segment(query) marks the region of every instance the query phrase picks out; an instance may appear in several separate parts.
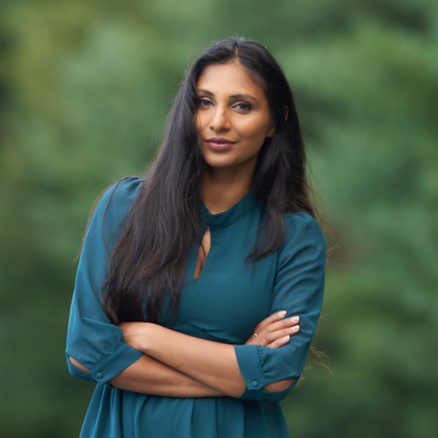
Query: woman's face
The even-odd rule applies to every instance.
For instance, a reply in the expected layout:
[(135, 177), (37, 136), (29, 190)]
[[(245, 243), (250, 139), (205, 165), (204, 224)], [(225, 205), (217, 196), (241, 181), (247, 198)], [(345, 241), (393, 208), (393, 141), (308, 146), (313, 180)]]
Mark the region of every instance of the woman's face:
[[(263, 90), (249, 75), (240, 62), (234, 61), (230, 63), (210, 65), (204, 69), (197, 82), (197, 104), (195, 116), (195, 124), (198, 132), (201, 151), (204, 159), (209, 166), (216, 168), (234, 168), (256, 163), (258, 153), (267, 136), (273, 136), (274, 132), (267, 100)], [(234, 142), (227, 150), (216, 150), (206, 141), (213, 137), (221, 137)], [(239, 94), (248, 96), (232, 96)]]

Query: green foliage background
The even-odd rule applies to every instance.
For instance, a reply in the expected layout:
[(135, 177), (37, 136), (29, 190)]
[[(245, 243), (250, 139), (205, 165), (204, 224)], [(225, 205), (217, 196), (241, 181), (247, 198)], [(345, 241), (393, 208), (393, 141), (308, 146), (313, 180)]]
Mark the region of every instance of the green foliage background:
[(117, 178), (142, 173), (160, 143), (165, 118), (188, 63), (214, 40), (236, 34), (255, 39), (267, 46), (282, 65), (294, 92), (309, 155), (313, 183), (327, 220), (325, 229), (330, 249), (324, 310), (316, 340), (329, 356), (330, 373), (309, 360), (304, 384), (281, 403), (293, 437), (430, 437), (435, 435), (438, 385), (437, 212), (438, 3), (431, 0), (304, 1), (219, 0), (96, 2), (82, 1), (15, 1), (2, 1), (0, 17), (0, 158), (1, 320), (1, 360), (0, 436), (11, 437), (77, 437), (94, 385), (72, 378), (67, 371), (64, 353), (66, 329), (75, 269), (74, 261), (92, 203), (103, 188)]

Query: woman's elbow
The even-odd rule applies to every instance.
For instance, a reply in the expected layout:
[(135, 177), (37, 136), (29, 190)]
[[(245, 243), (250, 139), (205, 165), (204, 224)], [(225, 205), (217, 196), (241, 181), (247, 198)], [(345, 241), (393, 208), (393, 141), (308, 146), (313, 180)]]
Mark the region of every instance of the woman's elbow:
[(69, 359), (71, 363), (84, 372), (88, 373), (90, 372), (89, 369), (84, 366), (79, 362), (72, 357), (70, 356), (69, 355)]
[(282, 391), (290, 388), (294, 381), (294, 378), (288, 378), (278, 381), (272, 382), (264, 386), (264, 389), (268, 391)]
[(73, 357), (69, 356), (68, 357), (67, 363), (69, 374), (72, 376), (82, 380), (93, 380), (92, 378), (89, 370), (79, 362), (74, 359)]

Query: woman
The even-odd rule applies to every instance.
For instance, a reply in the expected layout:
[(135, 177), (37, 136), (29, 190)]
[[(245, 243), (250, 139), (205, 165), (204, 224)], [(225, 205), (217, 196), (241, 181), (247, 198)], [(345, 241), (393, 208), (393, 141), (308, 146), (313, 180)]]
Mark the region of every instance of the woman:
[(86, 228), (76, 275), (65, 351), (70, 374), (97, 383), (80, 432), (82, 437), (180, 437), (195, 438), (290, 437), (279, 402), (298, 384), (323, 305), (326, 243), (310, 203), (305, 173), (305, 153), (291, 90), (278, 64), (264, 47), (253, 41), (235, 37), (214, 43), (194, 63), (186, 75), (169, 116), (163, 143), (145, 178), (127, 177), (109, 186), (100, 197)]

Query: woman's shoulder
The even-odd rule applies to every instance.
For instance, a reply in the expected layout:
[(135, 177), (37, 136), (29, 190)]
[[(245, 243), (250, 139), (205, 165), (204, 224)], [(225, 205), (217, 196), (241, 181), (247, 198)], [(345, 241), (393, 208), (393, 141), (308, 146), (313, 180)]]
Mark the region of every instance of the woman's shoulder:
[(96, 216), (101, 216), (105, 218), (105, 223), (111, 228), (122, 220), (126, 215), (132, 206), (133, 202), (144, 182), (144, 178), (137, 176), (127, 176), (113, 182), (104, 188), (96, 201), (95, 212)]
[(321, 245), (325, 247), (326, 243), (323, 231), (318, 221), (312, 215), (305, 211), (298, 211), (296, 212), (288, 212), (283, 214), (286, 230), (285, 245), (291, 244), (295, 244), (300, 241), (305, 241), (308, 243), (312, 242), (318, 245)]
[(111, 198), (111, 203), (115, 203), (116, 205), (129, 203), (136, 195), (144, 182), (144, 178), (137, 176), (126, 176), (112, 183), (103, 190), (103, 197)]
[(302, 210), (294, 212), (287, 212), (283, 214), (283, 215), (286, 225), (291, 226), (295, 224), (306, 224), (311, 223), (315, 225), (319, 225), (317, 221), (311, 214), (306, 211)]

